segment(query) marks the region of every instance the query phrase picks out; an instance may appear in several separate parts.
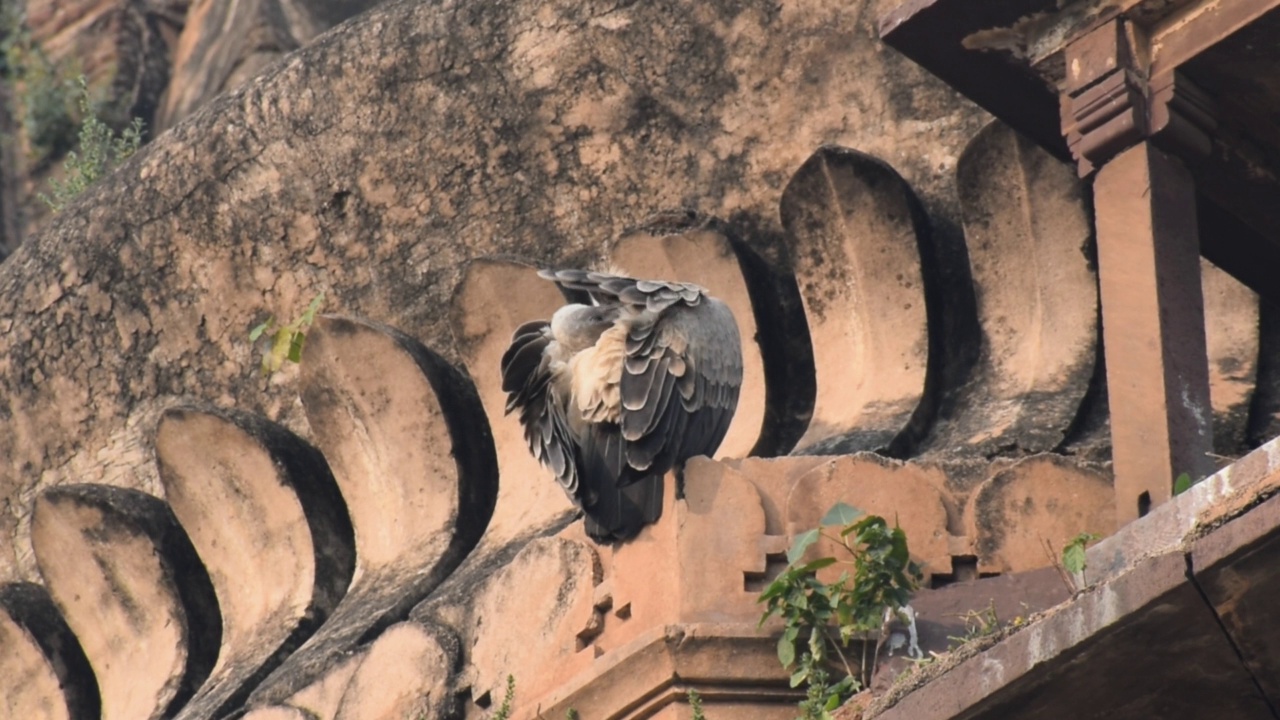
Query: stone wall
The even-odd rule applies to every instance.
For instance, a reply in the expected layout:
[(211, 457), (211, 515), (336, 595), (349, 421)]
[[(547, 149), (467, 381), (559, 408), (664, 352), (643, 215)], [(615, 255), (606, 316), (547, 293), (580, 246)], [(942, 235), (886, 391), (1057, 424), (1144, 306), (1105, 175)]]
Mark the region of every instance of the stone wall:
[[(686, 679), (729, 713), (752, 702), (731, 688), (757, 687), (780, 718), (794, 699), (772, 657), (771, 627), (756, 631), (754, 594), (780, 567), (779, 554), (836, 499), (899, 518), (934, 585), (1045, 566), (1044, 548), (1084, 530), (1114, 531), (1088, 196), (1071, 171), (969, 106), (874, 40), (878, 3), (459, 4), (388, 4), (362, 15), (174, 126), (0, 265), (0, 580), (0, 641), (22, 649), (28, 702), (71, 715), (210, 717), (252, 707), (252, 718), (478, 714), (500, 700), (504, 674), (521, 669), (521, 711), (607, 708), (583, 678), (631, 676), (635, 657), (663, 691), (635, 684), (632, 711), (675, 713)], [(747, 370), (740, 411), (718, 459), (690, 470), (691, 496), (630, 546), (600, 549), (585, 541), (562, 494), (528, 456), (512, 418), (503, 418), (497, 361), (513, 327), (554, 310), (562, 298), (530, 266), (605, 262), (642, 274), (698, 281), (729, 302), (743, 328)], [(1274, 339), (1255, 298), (1220, 277), (1207, 307), (1220, 452), (1233, 455), (1271, 425)], [(326, 311), (299, 366), (263, 379), (247, 331), (267, 316), (295, 317), (322, 290)], [(945, 642), (948, 624), (934, 617), (933, 636)], [(82, 658), (52, 653), (79, 644)]]
[(838, 143), (881, 156), (913, 183), (940, 237), (958, 238), (957, 205), (950, 177), (956, 155), (981, 124), (981, 115), (873, 39), (874, 7), (836, 3), (780, 8), (770, 4), (600, 7), (565, 2), (560, 5), (390, 5), (373, 10), (295, 54), (273, 72), (216, 101), (162, 137), (53, 222), (0, 268), (0, 382), (6, 389), (0, 494), (5, 500), (3, 577), (33, 577), (24, 529), (35, 487), (91, 480), (160, 493), (146, 437), (164, 406), (187, 398), (262, 412), (307, 436), (288, 374), (268, 383), (259, 378), (246, 331), (269, 314), (294, 317), (318, 290), (328, 290), (326, 309), (391, 323), (458, 361), (445, 310), (468, 258), (503, 253), (572, 265), (598, 259), (609, 240), (658, 211), (688, 207), (721, 218), (772, 267), (786, 267), (778, 202), (791, 175), (822, 143)]

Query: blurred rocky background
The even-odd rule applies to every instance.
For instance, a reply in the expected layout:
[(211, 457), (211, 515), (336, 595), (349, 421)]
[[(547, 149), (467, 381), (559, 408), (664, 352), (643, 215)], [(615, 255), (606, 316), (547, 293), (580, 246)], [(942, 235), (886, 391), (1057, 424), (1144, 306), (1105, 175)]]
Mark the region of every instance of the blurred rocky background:
[(118, 134), (140, 120), (143, 143), (192, 113), (213, 96), (235, 88), (289, 52), (303, 46), (325, 30), (377, 3), (369, 0), (8, 0), (0, 10), (0, 161), (0, 260), (8, 256), (23, 240), (37, 232), (48, 216), (49, 206), (39, 196), (51, 194), (50, 180), (60, 180), (67, 154), (78, 150), (78, 136), (86, 114), (81, 107), (80, 77), (87, 91), (88, 110)]

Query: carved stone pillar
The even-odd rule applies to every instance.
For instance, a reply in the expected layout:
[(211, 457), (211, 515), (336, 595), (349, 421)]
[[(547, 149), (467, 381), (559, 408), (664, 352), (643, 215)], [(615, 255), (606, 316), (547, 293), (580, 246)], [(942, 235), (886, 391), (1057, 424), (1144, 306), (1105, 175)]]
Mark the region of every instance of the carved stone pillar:
[(1063, 131), (1082, 176), (1093, 175), (1105, 355), (1110, 406), (1118, 522), (1125, 523), (1171, 497), (1174, 478), (1184, 472), (1197, 479), (1211, 472), (1212, 423), (1200, 277), (1195, 185), (1185, 165), (1209, 154), (1215, 121), (1207, 98), (1171, 67), (1151, 78), (1146, 41), (1138, 27), (1117, 18), (1066, 46), (1066, 80), (1061, 96)]

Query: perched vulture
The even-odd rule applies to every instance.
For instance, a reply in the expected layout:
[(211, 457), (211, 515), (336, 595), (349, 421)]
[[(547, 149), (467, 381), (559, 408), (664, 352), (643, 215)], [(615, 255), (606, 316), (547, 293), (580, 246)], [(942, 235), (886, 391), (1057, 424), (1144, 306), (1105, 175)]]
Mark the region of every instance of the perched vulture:
[(566, 493), (585, 512), (587, 533), (599, 542), (629, 539), (661, 516), (664, 473), (675, 468), (679, 484), (686, 459), (714, 453), (724, 437), (736, 407), (742, 376), (741, 344), (737, 324), (729, 308), (696, 284), (642, 280), (603, 273), (574, 270), (542, 270), (538, 274), (566, 289), (588, 293), (594, 304), (567, 304), (549, 320), (532, 321), (519, 327), (501, 361), (503, 390), (508, 393), (507, 413), (517, 410), (532, 454), (553, 472)]

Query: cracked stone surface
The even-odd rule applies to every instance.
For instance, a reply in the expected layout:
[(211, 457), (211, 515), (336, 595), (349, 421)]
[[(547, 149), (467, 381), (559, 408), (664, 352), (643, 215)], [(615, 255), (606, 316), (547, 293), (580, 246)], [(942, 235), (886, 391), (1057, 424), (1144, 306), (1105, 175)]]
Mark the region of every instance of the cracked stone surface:
[(764, 257), (779, 261), (777, 203), (789, 175), (824, 141), (860, 148), (893, 163), (935, 214), (956, 217), (949, 169), (983, 117), (938, 82), (874, 40), (873, 19), (886, 1), (779, 6), (769, 2), (585, 3), (392, 3), (376, 8), (286, 58), (270, 72), (204, 106), (79, 199), (0, 267), (0, 384), (6, 395), (0, 418), (1, 579), (33, 577), (26, 530), (34, 490), (68, 480), (102, 482), (160, 493), (144, 435), (165, 407), (194, 398), (261, 413), (308, 437), (291, 371), (264, 382), (246, 331), (268, 315), (295, 318), (317, 291), (328, 290), (325, 308), (395, 325), (457, 363), (446, 308), (467, 258), (502, 253), (573, 265), (597, 259), (603, 243), (658, 210), (689, 206), (724, 219)]

